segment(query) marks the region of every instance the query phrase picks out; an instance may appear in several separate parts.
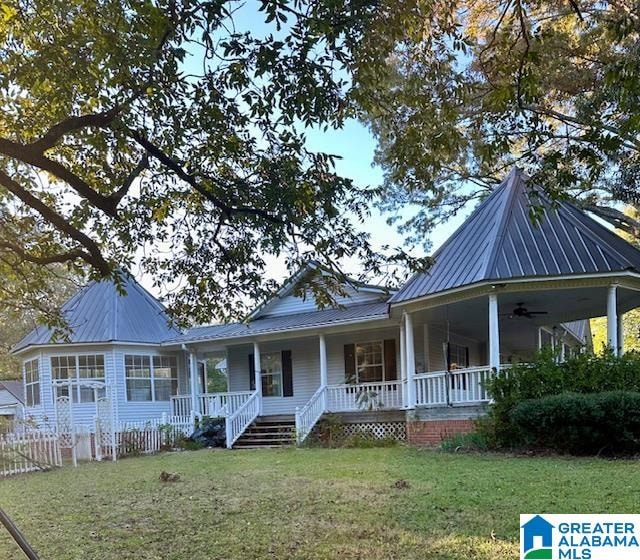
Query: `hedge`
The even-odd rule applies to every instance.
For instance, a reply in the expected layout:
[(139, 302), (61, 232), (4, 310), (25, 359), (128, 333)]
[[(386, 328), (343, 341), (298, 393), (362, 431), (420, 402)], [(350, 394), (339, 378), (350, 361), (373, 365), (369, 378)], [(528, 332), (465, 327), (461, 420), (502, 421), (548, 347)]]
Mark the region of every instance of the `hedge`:
[(521, 443), (530, 448), (552, 450), (558, 452), (580, 455), (599, 454), (633, 454), (640, 453), (640, 392), (617, 391), (590, 394), (566, 393), (524, 401), (515, 406), (511, 415), (512, 424), (520, 431)]

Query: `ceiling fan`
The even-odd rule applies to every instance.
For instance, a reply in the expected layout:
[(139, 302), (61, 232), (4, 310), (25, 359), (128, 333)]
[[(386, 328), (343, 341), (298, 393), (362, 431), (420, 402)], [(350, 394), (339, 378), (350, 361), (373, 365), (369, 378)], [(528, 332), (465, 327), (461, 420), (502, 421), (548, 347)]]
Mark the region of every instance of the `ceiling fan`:
[(519, 318), (523, 317), (528, 319), (532, 319), (538, 315), (546, 315), (549, 313), (546, 311), (530, 311), (524, 306), (524, 302), (518, 302), (516, 309), (515, 307), (511, 313), (504, 314), (509, 316), (509, 318)]

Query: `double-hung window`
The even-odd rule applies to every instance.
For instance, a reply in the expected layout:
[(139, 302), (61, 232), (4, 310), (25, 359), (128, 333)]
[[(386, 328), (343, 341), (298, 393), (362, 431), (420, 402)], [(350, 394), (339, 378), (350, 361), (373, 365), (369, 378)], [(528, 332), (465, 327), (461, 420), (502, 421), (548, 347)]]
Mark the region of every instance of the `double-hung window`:
[[(79, 381), (105, 383), (105, 374), (104, 355), (99, 354), (97, 355), (82, 355), (78, 356), (78, 377)], [(87, 386), (80, 384), (78, 388), (79, 395), (79, 402), (94, 402), (95, 398), (95, 391), (93, 387)], [(97, 396), (100, 398), (105, 396), (105, 388), (100, 386), (97, 390)]]
[(26, 405), (30, 407), (40, 405), (41, 400), (40, 393), (40, 385), (39, 362), (37, 358), (24, 363), (25, 395), (26, 401)]
[(373, 342), (361, 343), (355, 345), (357, 383), (379, 382), (384, 380), (384, 349), (382, 340)]
[(261, 355), (261, 365), (262, 395), (265, 397), (280, 397), (283, 395), (282, 376), (282, 356), (280, 352), (274, 352)]
[[(51, 357), (51, 368), (52, 378), (54, 381), (73, 381), (76, 377), (76, 355), (70, 355), (68, 356), (55, 356)], [(59, 385), (55, 387), (56, 394), (56, 398), (63, 396), (71, 396), (70, 389), (70, 385)]]
[(176, 395), (178, 382), (177, 363), (176, 357), (172, 356), (125, 355), (125, 372), (127, 401), (168, 401), (172, 395)]

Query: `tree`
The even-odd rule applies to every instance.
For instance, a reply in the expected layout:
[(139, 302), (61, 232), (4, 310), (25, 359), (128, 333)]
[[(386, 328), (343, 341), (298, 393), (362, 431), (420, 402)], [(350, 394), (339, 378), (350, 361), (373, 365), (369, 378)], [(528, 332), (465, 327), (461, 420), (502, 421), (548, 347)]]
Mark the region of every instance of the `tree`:
[[(382, 260), (353, 223), (365, 219), (372, 194), (334, 173), (334, 156), (306, 149), (305, 127), (338, 127), (348, 115), (354, 77), (363, 63), (369, 31), (384, 18), (385, 4), (364, 1), (261, 0), (257, 6), (268, 30), (263, 32), (235, 28), (239, 2), (184, 0), (9, 0), (0, 6), (0, 245), (0, 257), (23, 279), (21, 303), (38, 301), (38, 287), (52, 280), (49, 264), (58, 263), (77, 273), (88, 269), (90, 277), (118, 279), (142, 251), (142, 267), (161, 285), (175, 285), (169, 296), (170, 310), (182, 321), (207, 321), (242, 314), (248, 301), (260, 301), (275, 288), (267, 279), (266, 255), (283, 256), (290, 271), (315, 258), (340, 276), (342, 258), (357, 257), (374, 273)], [(317, 281), (314, 286), (321, 303), (331, 304), (337, 285)]]
[[(640, 352), (640, 308), (629, 311), (623, 317), (623, 346), (625, 350), (634, 350)], [(591, 327), (593, 339), (593, 347), (596, 352), (601, 352), (607, 345), (607, 328), (606, 317), (602, 317), (591, 320)], [(627, 207), (624, 212), (629, 217), (636, 220), (640, 219), (640, 209), (632, 207)], [(628, 234), (618, 231), (621, 236), (640, 248), (640, 241)]]
[(427, 244), (431, 229), (451, 217), (469, 202), (483, 197), (517, 163), (555, 200), (570, 199), (636, 238), (640, 237), (640, 221), (619, 211), (619, 203), (639, 205), (640, 147), (640, 12), (637, 3), (630, 0), (597, 1), (593, 0), (531, 1), (525, 0), (414, 2), (414, 9), (422, 18), (414, 19), (396, 43), (385, 70), (358, 91), (362, 116), (378, 139), (377, 161), (386, 173), (379, 206), (392, 213), (405, 204), (416, 204), (417, 212), (409, 219), (399, 224), (413, 242)]

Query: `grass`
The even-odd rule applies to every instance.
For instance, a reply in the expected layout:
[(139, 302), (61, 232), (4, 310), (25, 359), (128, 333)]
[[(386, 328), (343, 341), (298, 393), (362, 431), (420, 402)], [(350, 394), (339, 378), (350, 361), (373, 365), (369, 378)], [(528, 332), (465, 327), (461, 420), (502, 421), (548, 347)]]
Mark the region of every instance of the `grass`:
[[(554, 458), (510, 458), (488, 455), (460, 455), (398, 447), (381, 449), (218, 451), (205, 450), (123, 460), (116, 463), (95, 463), (53, 472), (24, 475), (0, 482), (0, 504), (15, 520), (44, 559), (248, 559), (264, 558), (337, 559), (512, 559), (518, 557), (519, 513), (632, 513), (640, 501), (640, 471), (636, 462)], [(0, 532), (0, 558), (21, 558), (5, 531)], [(158, 476), (162, 470), (180, 474), (181, 482), (161, 483)]]

